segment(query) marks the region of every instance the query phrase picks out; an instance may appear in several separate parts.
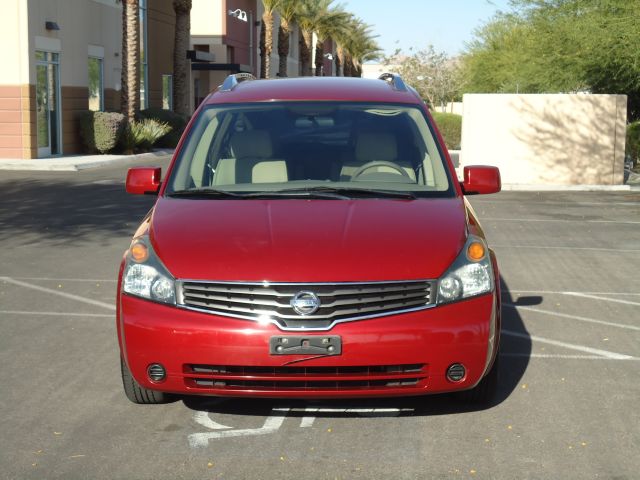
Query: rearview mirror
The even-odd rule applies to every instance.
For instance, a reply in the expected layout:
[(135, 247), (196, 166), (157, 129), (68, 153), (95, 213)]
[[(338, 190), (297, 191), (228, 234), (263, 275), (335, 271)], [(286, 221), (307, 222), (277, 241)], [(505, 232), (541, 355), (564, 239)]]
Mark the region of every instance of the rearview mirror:
[(463, 171), (464, 173), (464, 180), (461, 184), (465, 195), (486, 194), (498, 193), (501, 189), (501, 179), (499, 170), (497, 167), (489, 166), (465, 166)]
[(161, 182), (161, 168), (157, 167), (135, 167), (128, 170), (126, 180), (126, 192), (132, 194), (157, 194), (160, 188)]

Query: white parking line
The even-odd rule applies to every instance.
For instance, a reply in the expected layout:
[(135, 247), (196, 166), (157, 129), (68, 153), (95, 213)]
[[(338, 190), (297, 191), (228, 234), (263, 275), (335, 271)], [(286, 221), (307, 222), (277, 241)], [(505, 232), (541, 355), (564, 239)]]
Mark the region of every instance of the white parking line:
[[(548, 290), (519, 290), (508, 288), (510, 289), (503, 289), (500, 291), (507, 293), (517, 293), (521, 294), (526, 293), (549, 294), (555, 294), (564, 295), (570, 293), (566, 291)], [(579, 293), (593, 295), (603, 295), (626, 296), (640, 296), (640, 293), (636, 292), (613, 292), (591, 291), (584, 292), (571, 292), (572, 293)]]
[(589, 347), (581, 345), (564, 342), (526, 334), (520, 332), (516, 332), (508, 330), (502, 330), (501, 334), (519, 338), (529, 339), (536, 342), (543, 343), (583, 352), (598, 356), (604, 359), (617, 360), (636, 360), (637, 358), (632, 356)]
[(564, 246), (551, 246), (529, 245), (500, 245), (492, 244), (491, 247), (505, 249), (525, 249), (560, 250), (583, 251), (601, 251), (606, 252), (629, 253), (640, 253), (640, 249), (617, 249), (598, 247), (586, 247)]
[(506, 352), (504, 353), (500, 353), (501, 358), (502, 357), (535, 358), (552, 359), (566, 359), (589, 360), (612, 360), (635, 361), (640, 361), (640, 358), (633, 357), (621, 359), (609, 359), (601, 356), (593, 355), (574, 355), (552, 354), (525, 353), (521, 353), (513, 352), (515, 353)]
[(26, 288), (56, 295), (72, 300), (97, 306), (111, 310), (115, 310), (117, 308), (113, 304), (102, 302), (88, 298), (63, 292), (61, 291), (43, 287), (29, 283), (13, 279), (9, 277), (0, 277), (0, 281), (2, 281)]
[(518, 222), (522, 222), (526, 223), (531, 222), (538, 222), (561, 223), (581, 223), (604, 224), (640, 224), (640, 221), (629, 221), (607, 220), (578, 220), (570, 219), (566, 220), (560, 219), (536, 219), (514, 218), (504, 218), (486, 217), (482, 217), (482, 221), (495, 221)]
[[(214, 439), (248, 436), (264, 435), (274, 433), (282, 426), (288, 411), (284, 411), (267, 417), (262, 427), (253, 429), (235, 429), (223, 430), (219, 429), (216, 431), (189, 434), (188, 438), (191, 447), (204, 447), (208, 445), (209, 440)], [(194, 415), (194, 419), (198, 422), (202, 424), (198, 419), (202, 420), (202, 416)], [(217, 428), (207, 425), (202, 425), (208, 428)], [(208, 417), (208, 413), (204, 411), (204, 415)]]
[[(98, 279), (76, 278), (63, 278), (41, 277), (29, 277), (11, 276), (8, 277), (19, 280), (46, 281), (71, 282), (111, 283), (117, 283), (117, 280), (113, 279)], [(0, 275), (0, 279), (5, 276)]]
[(233, 427), (226, 426), (212, 420), (209, 414), (209, 412), (205, 411), (198, 411), (194, 413), (194, 420), (201, 425), (212, 430), (221, 430), (232, 429)]
[[(527, 201), (525, 205), (542, 205), (546, 206), (551, 205), (559, 205), (564, 207), (581, 206), (603, 206), (607, 207), (618, 206), (622, 206), (635, 207), (640, 206), (640, 202), (572, 202), (570, 203), (564, 202), (544, 201), (540, 202), (532, 201)], [(514, 204), (520, 207), (523, 207), (522, 201), (515, 201), (503, 200), (499, 201), (491, 200), (485, 200), (476, 198), (471, 202), (474, 204), (494, 204), (501, 205)]]
[(64, 312), (47, 312), (25, 311), (19, 311), (1, 310), (0, 314), (23, 315), (36, 316), (52, 316), (75, 317), (95, 317), (108, 318), (112, 318), (115, 316), (112, 314), (104, 314), (82, 313), (72, 312), (74, 313)]
[(588, 294), (579, 292), (564, 292), (565, 295), (573, 296), (592, 299), (601, 300), (617, 303), (625, 304), (629, 305), (640, 306), (640, 303), (626, 300), (618, 299), (614, 299), (608, 298), (601, 296), (597, 296), (592, 294)]
[(258, 436), (275, 433), (281, 428), (287, 416), (291, 413), (304, 412), (305, 416), (301, 418), (300, 427), (307, 428), (312, 427), (316, 417), (307, 414), (314, 413), (335, 413), (354, 414), (365, 417), (398, 417), (404, 412), (415, 412), (414, 408), (346, 408), (324, 407), (273, 407), (261, 428), (245, 429), (236, 429), (219, 423), (213, 420), (209, 411), (204, 410), (195, 412), (193, 416), (194, 421), (211, 431), (189, 434), (188, 440), (191, 447), (207, 447), (209, 440), (249, 436)]
[(616, 323), (585, 317), (546, 310), (530, 307), (517, 305), (508, 303), (503, 303), (503, 306), (511, 308), (515, 308), (519, 310), (523, 310), (548, 315), (566, 318), (591, 323), (637, 331), (640, 331), (640, 327), (639, 326)]
[[(312, 427), (315, 420), (315, 416), (305, 416), (301, 418), (300, 427), (303, 428), (307, 428)], [(317, 408), (309, 407), (305, 409), (305, 413), (312, 412), (317, 412), (318, 410)]]

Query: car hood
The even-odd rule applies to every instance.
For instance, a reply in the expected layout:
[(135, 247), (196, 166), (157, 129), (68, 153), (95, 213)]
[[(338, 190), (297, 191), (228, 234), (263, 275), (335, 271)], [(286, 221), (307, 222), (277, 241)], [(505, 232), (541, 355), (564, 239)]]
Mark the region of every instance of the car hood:
[(404, 200), (396, 199), (320, 200), (291, 199), (249, 200), (177, 199), (164, 197), (159, 199), (154, 209), (151, 225), (150, 237), (156, 253), (175, 278), (227, 281), (328, 282), (434, 279), (442, 275), (460, 251), (466, 238), (466, 216), (464, 204), (461, 198)]

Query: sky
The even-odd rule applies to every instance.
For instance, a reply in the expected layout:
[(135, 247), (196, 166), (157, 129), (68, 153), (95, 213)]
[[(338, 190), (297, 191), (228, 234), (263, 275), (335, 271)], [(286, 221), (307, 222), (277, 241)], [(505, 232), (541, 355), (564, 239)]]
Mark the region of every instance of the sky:
[(450, 55), (456, 55), (464, 51), (465, 43), (473, 39), (473, 31), (487, 21), (499, 10), (508, 10), (508, 0), (339, 0), (334, 3), (344, 4), (346, 10), (361, 18), (373, 27), (374, 32), (380, 35), (377, 40), (385, 52), (389, 54), (400, 48), (407, 52), (412, 47), (417, 50), (425, 48), (431, 43), (437, 51), (444, 51)]

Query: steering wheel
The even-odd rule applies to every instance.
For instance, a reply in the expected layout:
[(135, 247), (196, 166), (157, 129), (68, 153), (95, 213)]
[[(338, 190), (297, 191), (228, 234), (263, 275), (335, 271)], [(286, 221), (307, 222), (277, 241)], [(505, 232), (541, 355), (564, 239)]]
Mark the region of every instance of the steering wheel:
[(352, 182), (354, 180), (368, 170), (377, 167), (388, 167), (396, 171), (409, 180), (413, 181), (407, 172), (399, 165), (393, 162), (389, 161), (371, 161), (359, 167), (353, 174), (351, 178)]

